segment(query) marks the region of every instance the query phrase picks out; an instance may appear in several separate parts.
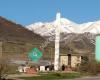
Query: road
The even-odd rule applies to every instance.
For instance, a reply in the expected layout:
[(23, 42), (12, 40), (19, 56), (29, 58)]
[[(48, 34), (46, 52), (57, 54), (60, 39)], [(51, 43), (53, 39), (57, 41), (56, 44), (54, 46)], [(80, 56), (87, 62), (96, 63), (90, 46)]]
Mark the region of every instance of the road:
[[(98, 76), (88, 76), (80, 78), (72, 79), (54, 79), (57, 80), (100, 80), (100, 75)], [(15, 78), (15, 80), (23, 80), (21, 79), (16, 79), (21, 77), (23, 76), (24, 77), (32, 77), (33, 75), (34, 74), (30, 75), (31, 74), (27, 75), (29, 74), (23, 74), (19, 75), (15, 74), (16, 75), (10, 75), (7, 77), (11, 78)], [(34, 76), (36, 76), (35, 73)]]
[(86, 77), (73, 79), (64, 79), (67, 80), (100, 80), (100, 75), (99, 77), (97, 76), (95, 77)]

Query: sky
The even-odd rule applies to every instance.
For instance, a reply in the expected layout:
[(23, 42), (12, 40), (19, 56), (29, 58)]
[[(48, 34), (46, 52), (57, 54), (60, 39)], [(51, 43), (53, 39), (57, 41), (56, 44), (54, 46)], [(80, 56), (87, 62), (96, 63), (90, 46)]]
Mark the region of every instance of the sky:
[(100, 20), (100, 0), (0, 0), (0, 16), (2, 16), (8, 19), (9, 20), (16, 22), (16, 23), (24, 25), (24, 26), (32, 24), (36, 22), (49, 22), (54, 21), (56, 17), (56, 13), (59, 11), (61, 13), (62, 17), (66, 18), (72, 21), (80, 24), (82, 23), (89, 22), (93, 21)]

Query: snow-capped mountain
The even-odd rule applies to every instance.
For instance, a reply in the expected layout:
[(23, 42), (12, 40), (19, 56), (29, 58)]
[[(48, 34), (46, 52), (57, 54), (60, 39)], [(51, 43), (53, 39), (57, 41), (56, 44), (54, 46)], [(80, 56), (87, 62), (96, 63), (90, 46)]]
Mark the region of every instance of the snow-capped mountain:
[(47, 22), (43, 23), (41, 22), (35, 23), (27, 26), (27, 28), (35, 33), (40, 34), (42, 36), (49, 36), (54, 35), (56, 27), (58, 26), (60, 28), (60, 32), (63, 33), (83, 33), (88, 32), (96, 34), (99, 34), (100, 32), (100, 21), (91, 22), (80, 24), (75, 23), (65, 18), (60, 18), (60, 23), (61, 24), (57, 23), (57, 19), (59, 19), (57, 17), (59, 16), (57, 16), (55, 21), (51, 22)]
[[(44, 23), (40, 22), (32, 24), (26, 27), (28, 28), (28, 29), (36, 33), (41, 35), (42, 36), (50, 36), (54, 34), (56, 27), (55, 22), (57, 21), (52, 21), (54, 22), (46, 22)], [(59, 26), (60, 28), (61, 34), (62, 32), (66, 33), (70, 33), (74, 32), (74, 30), (73, 26), (76, 27), (79, 25), (75, 23), (68, 20), (64, 18), (61, 18), (61, 25)]]
[(78, 24), (65, 18), (61, 18), (59, 13), (58, 15), (57, 13), (56, 18), (56, 20), (51, 22), (46, 22), (44, 23), (40, 22), (36, 23), (26, 26), (27, 28), (37, 34), (41, 35), (42, 37), (46, 37), (48, 43), (48, 39), (50, 41), (54, 41), (55, 39), (55, 35), (54, 37), (57, 28), (61, 29), (60, 30), (60, 43), (61, 43), (60, 45), (64, 47), (66, 47), (66, 49), (70, 47), (72, 49), (73, 49), (74, 52), (79, 53), (85, 53), (90, 52), (94, 53), (95, 37), (96, 34), (100, 34), (100, 21), (91, 22), (80, 24)]

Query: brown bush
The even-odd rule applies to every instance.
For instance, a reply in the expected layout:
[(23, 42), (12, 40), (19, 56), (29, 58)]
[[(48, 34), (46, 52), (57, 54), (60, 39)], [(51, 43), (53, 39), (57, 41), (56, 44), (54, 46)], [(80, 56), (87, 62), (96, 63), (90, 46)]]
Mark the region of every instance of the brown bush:
[(77, 70), (81, 72), (87, 72), (91, 74), (95, 74), (95, 75), (100, 73), (100, 62), (98, 62), (94, 60), (88, 62), (86, 63), (82, 63), (78, 66)]
[(0, 80), (2, 80), (6, 78), (8, 74), (12, 74), (16, 72), (16, 68), (15, 65), (9, 64), (8, 59), (6, 58), (0, 58)]

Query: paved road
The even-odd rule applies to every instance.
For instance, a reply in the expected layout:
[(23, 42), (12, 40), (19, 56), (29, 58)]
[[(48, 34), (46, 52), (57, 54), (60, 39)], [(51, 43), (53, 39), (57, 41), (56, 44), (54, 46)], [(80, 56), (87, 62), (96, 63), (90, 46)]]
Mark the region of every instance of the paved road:
[(80, 78), (72, 79), (65, 79), (68, 80), (100, 80), (100, 77), (82, 77), (84, 78)]
[[(88, 76), (86, 77), (79, 78), (73, 79), (56, 79), (59, 80), (100, 80), (100, 76), (91, 76), (93, 77)], [(33, 76), (33, 73), (32, 75), (28, 74), (30, 75), (26, 74), (22, 74), (20, 75), (14, 74), (16, 75), (9, 75), (10, 78), (14, 78), (17, 80), (23, 80), (21, 79), (16, 79), (18, 77), (22, 77), (22, 76), (26, 77), (30, 77)], [(35, 76), (35, 73), (34, 75)]]
[(38, 76), (35, 74), (27, 74), (21, 73), (23, 74), (18, 74), (8, 75), (7, 78), (10, 79), (19, 80), (23, 80), (25, 79), (20, 79), (20, 77), (27, 77)]

